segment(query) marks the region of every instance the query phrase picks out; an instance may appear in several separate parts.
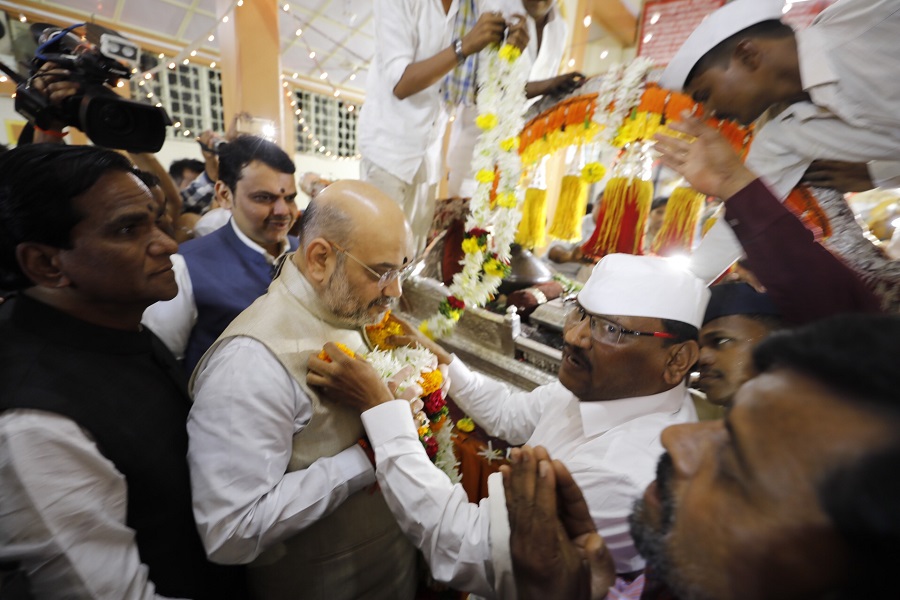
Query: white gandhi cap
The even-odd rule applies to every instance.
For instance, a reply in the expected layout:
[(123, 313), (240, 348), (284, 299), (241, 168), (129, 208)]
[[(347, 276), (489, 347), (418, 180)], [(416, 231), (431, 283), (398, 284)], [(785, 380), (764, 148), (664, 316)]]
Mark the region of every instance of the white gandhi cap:
[(680, 48), (663, 73), (659, 82), (660, 87), (676, 91), (682, 91), (691, 71), (701, 58), (721, 42), (745, 29), (763, 21), (780, 20), (785, 0), (734, 0), (706, 17)]
[(578, 295), (578, 301), (587, 312), (600, 315), (646, 317), (675, 320), (690, 324), (698, 328), (702, 325), (702, 321), (710, 295), (709, 291), (703, 282), (676, 262), (666, 258), (623, 254), (612, 254), (606, 256), (597, 263), (582, 291)]

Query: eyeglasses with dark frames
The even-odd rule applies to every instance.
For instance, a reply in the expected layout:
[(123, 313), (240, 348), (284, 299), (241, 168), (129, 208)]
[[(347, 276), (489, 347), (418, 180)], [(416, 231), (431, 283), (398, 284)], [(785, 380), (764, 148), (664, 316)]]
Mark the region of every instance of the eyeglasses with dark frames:
[(588, 313), (581, 305), (576, 304), (566, 313), (565, 325), (567, 329), (576, 325), (588, 317), (591, 336), (594, 341), (610, 345), (619, 345), (625, 335), (651, 337), (671, 339), (676, 338), (675, 334), (664, 332), (646, 332), (626, 329), (617, 323), (605, 317)]
[(399, 269), (391, 269), (383, 273), (378, 272), (359, 259), (335, 242), (328, 241), (337, 251), (346, 255), (369, 272), (374, 278), (378, 280), (378, 285), (381, 290), (390, 285), (397, 280), (404, 281), (411, 275), (417, 264), (416, 260)]

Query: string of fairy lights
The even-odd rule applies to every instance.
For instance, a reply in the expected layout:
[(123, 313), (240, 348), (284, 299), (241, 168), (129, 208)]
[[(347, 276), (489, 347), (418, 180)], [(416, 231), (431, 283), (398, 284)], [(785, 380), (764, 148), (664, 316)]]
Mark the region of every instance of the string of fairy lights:
[[(303, 44), (307, 55), (314, 65), (304, 76), (328, 88), (335, 99), (340, 99), (343, 93), (324, 66), (320, 56), (311, 46), (304, 32), (312, 31), (332, 44), (343, 53), (353, 58), (354, 67), (342, 83), (355, 81), (358, 71), (367, 68), (369, 60), (330, 36), (313, 22), (305, 19), (295, 12), (291, 3), (287, 2), (281, 5), (281, 11), (293, 20), (295, 26), (293, 39), (284, 44), (281, 50), (282, 56), (298, 42)], [(245, 0), (236, 0), (219, 15), (208, 29), (172, 56), (164, 52), (157, 54), (158, 64), (148, 69), (131, 69), (139, 87), (144, 87), (168, 71), (174, 71), (178, 66), (201, 62), (215, 70), (217, 63), (213, 53), (205, 49), (205, 44), (215, 42), (218, 25), (227, 23), (244, 4)], [(324, 147), (323, 143), (311, 132), (302, 108), (298, 104), (295, 94), (300, 88), (301, 71), (287, 71), (281, 75), (284, 93), (297, 120), (298, 129), (307, 135), (307, 140), (318, 153), (335, 160), (359, 158), (358, 154), (354, 156), (338, 156), (338, 152)], [(350, 113), (359, 112), (357, 103), (343, 101), (343, 109)], [(24, 23), (29, 19), (21, 12), (18, 19)], [(152, 101), (154, 97), (153, 91), (148, 91), (146, 97)], [(181, 121), (176, 121), (174, 127), (181, 128)], [(125, 86), (125, 82), (120, 80), (119, 87)], [(7, 80), (5, 75), (0, 78), (0, 82)], [(357, 17), (353, 14), (351, 24)], [(163, 106), (158, 100), (156, 106)], [(191, 135), (186, 129), (184, 135)]]

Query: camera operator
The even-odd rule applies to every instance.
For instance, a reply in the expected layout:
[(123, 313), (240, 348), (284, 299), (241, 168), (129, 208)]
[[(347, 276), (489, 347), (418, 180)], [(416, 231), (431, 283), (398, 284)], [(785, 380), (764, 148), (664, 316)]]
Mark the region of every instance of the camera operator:
[[(32, 88), (47, 97), (52, 107), (60, 108), (65, 100), (78, 94), (81, 88), (80, 84), (71, 80), (71, 72), (52, 62), (46, 62), (33, 77)], [(33, 143), (64, 143), (64, 138), (67, 134), (64, 130), (67, 124), (57, 116), (49, 120), (49, 125), (43, 128), (33, 124), (34, 132)]]

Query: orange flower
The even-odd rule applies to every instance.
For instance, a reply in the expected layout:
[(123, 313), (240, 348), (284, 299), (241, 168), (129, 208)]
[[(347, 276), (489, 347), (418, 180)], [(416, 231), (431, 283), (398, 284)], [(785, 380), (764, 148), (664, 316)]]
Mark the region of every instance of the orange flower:
[(437, 369), (433, 370), (433, 371), (422, 373), (420, 377), (422, 381), (421, 385), (423, 390), (422, 396), (427, 396), (440, 389), (443, 382), (443, 377), (441, 371)]
[[(351, 358), (355, 358), (355, 352), (345, 345), (340, 343), (336, 343), (336, 344), (340, 350)], [(332, 360), (331, 358), (324, 349), (318, 353), (317, 357), (320, 359), (330, 363)]]
[(372, 345), (379, 349), (392, 349), (396, 347), (385, 341), (390, 337), (403, 334), (403, 330), (401, 324), (392, 317), (390, 311), (387, 311), (382, 321), (374, 325), (366, 326), (366, 333), (369, 340)]
[(447, 420), (447, 415), (443, 415), (436, 421), (431, 423), (431, 427), (434, 432), (439, 432)]

